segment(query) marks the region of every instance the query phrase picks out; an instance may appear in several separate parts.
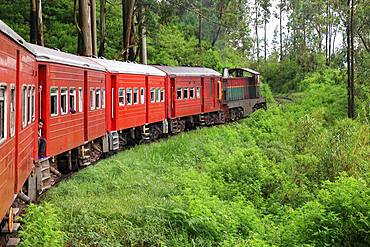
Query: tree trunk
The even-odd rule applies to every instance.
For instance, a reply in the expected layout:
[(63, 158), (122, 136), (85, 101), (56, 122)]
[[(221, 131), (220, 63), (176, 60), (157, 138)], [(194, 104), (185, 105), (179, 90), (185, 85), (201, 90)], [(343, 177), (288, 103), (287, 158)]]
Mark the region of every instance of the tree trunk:
[(90, 0), (90, 8), (91, 14), (90, 12), (91, 20), (91, 31), (92, 49), (92, 55), (96, 56), (97, 54), (97, 28), (96, 11), (96, 0)]
[[(266, 63), (267, 59), (267, 19), (265, 15), (264, 22), (264, 60)], [(266, 13), (265, 14), (266, 16)]]
[(100, 31), (100, 46), (98, 56), (100, 57), (104, 57), (105, 55), (106, 37), (106, 0), (100, 0), (100, 20), (101, 24)]
[(201, 50), (202, 44), (201, 45), (202, 40), (202, 17), (201, 13), (199, 13), (198, 20), (199, 21), (198, 26), (198, 45)]
[(326, 7), (326, 22), (325, 39), (325, 50), (326, 64), (329, 65), (328, 56), (328, 45), (329, 29), (329, 20), (328, 22), (329, 14), (329, 0), (327, 0), (326, 3), (327, 4)]
[(126, 62), (129, 58), (129, 51), (131, 38), (132, 30), (131, 32), (134, 11), (135, 1), (136, 0), (122, 0), (123, 21), (123, 57)]
[(140, 34), (140, 62), (143, 64), (147, 64), (147, 44), (146, 37), (145, 18), (145, 9), (142, 3), (140, 6), (139, 21), (140, 28), (139, 26), (140, 33), (139, 36)]
[(255, 27), (256, 43), (256, 50), (257, 62), (259, 62), (259, 45), (258, 28), (258, 2), (259, 1), (255, 0)]
[(280, 61), (284, 60), (283, 59), (283, 41), (282, 24), (282, 20), (283, 6), (283, 2), (284, 1), (280, 0), (279, 17), (279, 28), (280, 32), (279, 30), (280, 42)]
[(89, 0), (79, 0), (79, 24), (78, 26), (80, 30), (79, 35), (79, 47), (78, 54), (80, 55), (87, 56), (91, 56), (92, 54), (92, 45), (91, 24), (91, 20), (90, 13)]
[(37, 0), (38, 4), (37, 2), (37, 44), (41, 46), (44, 46), (44, 31), (43, 24), (42, 7), (42, 0)]
[(37, 0), (30, 0), (30, 6), (31, 4), (30, 13), (30, 43), (37, 44)]
[(355, 94), (354, 89), (355, 91), (354, 84), (354, 72), (355, 74), (354, 67), (354, 1), (356, 0), (351, 0), (351, 25), (350, 32), (351, 38), (350, 36), (351, 44), (351, 55), (350, 53), (351, 59), (351, 83), (350, 87), (351, 93), (351, 118), (355, 119)]

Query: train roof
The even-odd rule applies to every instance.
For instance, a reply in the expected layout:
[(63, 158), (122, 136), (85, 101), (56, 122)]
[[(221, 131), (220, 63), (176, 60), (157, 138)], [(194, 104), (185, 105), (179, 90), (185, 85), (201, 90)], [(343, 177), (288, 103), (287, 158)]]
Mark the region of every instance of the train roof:
[(153, 75), (160, 76), (166, 76), (166, 74), (162, 71), (152, 66), (141, 64), (134, 63), (130, 62), (125, 62), (114, 60), (91, 58), (94, 62), (98, 63), (103, 66), (110, 72), (114, 73), (131, 74)]
[(27, 42), (19, 35), (6, 24), (2, 21), (0, 19), (0, 31), (20, 45), (22, 46), (32, 53), (34, 53), (33, 49), (29, 46)]
[(229, 69), (230, 73), (232, 73), (232, 71), (239, 70), (245, 71), (255, 75), (259, 75), (260, 73), (256, 71), (249, 68), (233, 68)]
[(79, 56), (60, 51), (32, 44), (29, 44), (33, 49), (35, 52), (37, 61), (46, 62), (50, 62), (67, 65), (83, 68), (90, 69), (98, 70), (102, 71), (106, 71), (104, 67), (98, 64), (86, 57)]
[(221, 75), (220, 73), (212, 69), (203, 67), (185, 67), (177, 66), (179, 67), (171, 66), (160, 66), (156, 65), (155, 67), (163, 71), (167, 74), (171, 76), (198, 76), (202, 77), (209, 76), (213, 76), (220, 77)]

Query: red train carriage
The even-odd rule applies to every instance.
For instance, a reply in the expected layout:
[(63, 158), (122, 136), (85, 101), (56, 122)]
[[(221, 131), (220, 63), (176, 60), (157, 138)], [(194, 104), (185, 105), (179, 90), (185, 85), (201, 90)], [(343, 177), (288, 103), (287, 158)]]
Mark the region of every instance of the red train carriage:
[(98, 159), (103, 151), (103, 144), (108, 142), (106, 136), (106, 93), (105, 68), (87, 58), (73, 55), (55, 50), (34, 45), (30, 45), (35, 49), (38, 68), (41, 107), (39, 117), (43, 119), (45, 123), (42, 130), (42, 136), (46, 141), (46, 157), (52, 157), (52, 166), (63, 171), (69, 171), (80, 165), (85, 166)]
[(35, 145), (37, 142), (37, 110), (36, 103), (37, 87), (35, 81), (35, 59), (31, 49), (22, 38), (9, 28), (9, 27), (0, 20), (0, 223), (11, 206), (17, 194), (21, 189), (26, 181), (34, 166), (33, 162), (35, 157)]
[(236, 120), (240, 118), (244, 117), (248, 115), (254, 111), (260, 108), (266, 108), (266, 104), (265, 99), (261, 97), (259, 88), (260, 84), (259, 76), (259, 72), (246, 68), (240, 68), (228, 69), (224, 68), (223, 85), (223, 95), (224, 103), (228, 119), (232, 120)]
[(191, 127), (197, 124), (206, 125), (223, 122), (222, 103), (221, 74), (209, 68), (190, 67), (154, 66), (163, 71), (167, 74), (167, 79), (168, 102), (167, 100), (168, 115), (171, 131), (176, 133), (184, 130), (186, 126)]
[(131, 141), (152, 138), (158, 138), (163, 132), (163, 126), (162, 122), (166, 119), (165, 94), (165, 73), (151, 66), (133, 63), (122, 62), (102, 59), (92, 59), (96, 62), (104, 66), (108, 71), (108, 82), (111, 86), (107, 103), (111, 106), (108, 113), (111, 120), (110, 129), (112, 137), (115, 135), (114, 131), (119, 131), (121, 143), (123, 145)]

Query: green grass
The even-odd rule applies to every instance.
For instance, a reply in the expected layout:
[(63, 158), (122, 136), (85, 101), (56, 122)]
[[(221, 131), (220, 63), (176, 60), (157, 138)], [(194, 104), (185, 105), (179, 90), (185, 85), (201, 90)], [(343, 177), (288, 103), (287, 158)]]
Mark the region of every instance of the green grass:
[(33, 211), (42, 212), (44, 218), (55, 220), (56, 215), (61, 223), (51, 227), (40, 225), (47, 233), (54, 234), (58, 240), (72, 246), (264, 246), (268, 245), (285, 246), (314, 246), (331, 245), (344, 246), (357, 245), (368, 246), (370, 242), (369, 136), (369, 125), (345, 118), (345, 88), (339, 85), (321, 84), (310, 84), (303, 93), (294, 95), (294, 103), (278, 107), (272, 104), (268, 111), (259, 111), (241, 122), (201, 129), (169, 138), (160, 142), (134, 147), (81, 171), (48, 192), (46, 197), (40, 205), (30, 210), (24, 232), (23, 246), (51, 246), (45, 239), (27, 241), (34, 231), (31, 224), (42, 220)]

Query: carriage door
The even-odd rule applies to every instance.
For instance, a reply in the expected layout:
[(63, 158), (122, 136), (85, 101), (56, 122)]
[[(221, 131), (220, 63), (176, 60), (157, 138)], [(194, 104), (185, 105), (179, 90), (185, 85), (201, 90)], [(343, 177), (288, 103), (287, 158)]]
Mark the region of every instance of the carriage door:
[[(38, 118), (44, 120), (44, 122), (47, 121), (48, 117), (48, 111), (50, 114), (50, 109), (48, 110), (46, 109), (50, 108), (49, 104), (47, 104), (48, 100), (46, 81), (46, 69), (47, 71), (46, 65), (39, 65), (38, 68), (38, 80), (39, 94), (38, 96), (39, 100), (38, 104), (39, 108)], [(43, 129), (42, 132), (43, 137), (45, 137), (46, 132), (44, 129), (48, 125), (44, 123)]]
[(204, 84), (204, 79), (202, 76), (201, 81), (201, 112), (204, 112), (205, 111), (204, 106), (205, 91)]

